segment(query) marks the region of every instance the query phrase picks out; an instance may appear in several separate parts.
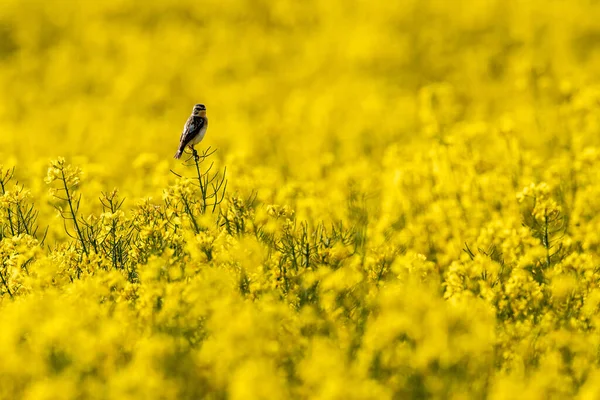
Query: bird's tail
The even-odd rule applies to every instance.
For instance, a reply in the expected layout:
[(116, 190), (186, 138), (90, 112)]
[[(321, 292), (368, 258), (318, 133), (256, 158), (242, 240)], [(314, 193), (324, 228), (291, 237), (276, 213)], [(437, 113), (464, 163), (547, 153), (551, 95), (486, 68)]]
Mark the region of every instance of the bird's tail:
[(182, 149), (179, 149), (176, 153), (174, 157), (176, 159), (180, 159), (180, 158), (182, 154)]

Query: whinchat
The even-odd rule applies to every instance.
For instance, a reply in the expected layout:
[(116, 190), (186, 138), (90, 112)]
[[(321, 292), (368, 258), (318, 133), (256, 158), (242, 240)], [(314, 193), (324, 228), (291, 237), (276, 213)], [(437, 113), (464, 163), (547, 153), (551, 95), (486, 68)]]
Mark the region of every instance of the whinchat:
[(176, 159), (180, 158), (186, 146), (189, 146), (195, 156), (196, 152), (194, 146), (202, 141), (206, 132), (208, 124), (208, 120), (206, 114), (206, 107), (202, 104), (196, 104), (193, 108), (192, 113), (185, 123), (181, 136), (178, 150), (174, 157)]

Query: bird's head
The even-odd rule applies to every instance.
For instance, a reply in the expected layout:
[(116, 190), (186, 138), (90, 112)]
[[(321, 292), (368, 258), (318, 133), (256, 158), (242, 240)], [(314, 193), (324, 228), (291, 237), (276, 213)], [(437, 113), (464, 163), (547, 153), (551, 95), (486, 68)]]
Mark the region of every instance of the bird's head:
[(204, 104), (196, 104), (193, 108), (192, 115), (197, 116), (205, 116), (206, 114), (206, 108)]

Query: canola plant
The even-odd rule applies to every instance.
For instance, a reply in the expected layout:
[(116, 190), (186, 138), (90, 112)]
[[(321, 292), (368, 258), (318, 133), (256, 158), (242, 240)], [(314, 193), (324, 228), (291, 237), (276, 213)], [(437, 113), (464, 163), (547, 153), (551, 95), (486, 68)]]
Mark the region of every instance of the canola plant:
[[(364, 1), (164, 0), (131, 1), (5, 0), (0, 3), (0, 385), (1, 399), (551, 399), (600, 397), (600, 7), (595, 1), (439, 0)], [(206, 103), (210, 126), (196, 158), (173, 159), (183, 125), (194, 103)]]

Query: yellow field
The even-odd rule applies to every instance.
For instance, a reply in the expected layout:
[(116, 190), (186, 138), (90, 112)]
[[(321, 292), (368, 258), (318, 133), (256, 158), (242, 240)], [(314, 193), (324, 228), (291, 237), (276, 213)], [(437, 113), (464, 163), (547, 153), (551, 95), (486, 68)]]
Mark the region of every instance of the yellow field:
[[(312, 0), (302, 2), (257, 0), (141, 1), (1, 0), (0, 5), (0, 343), (0, 399), (496, 399), (600, 398), (600, 6), (595, 1), (439, 0), (416, 1)], [(195, 103), (207, 105), (210, 127), (198, 149), (204, 157), (173, 160), (181, 130)]]

